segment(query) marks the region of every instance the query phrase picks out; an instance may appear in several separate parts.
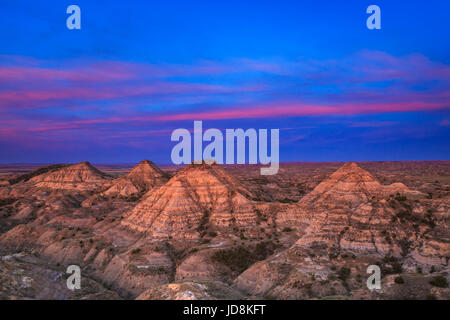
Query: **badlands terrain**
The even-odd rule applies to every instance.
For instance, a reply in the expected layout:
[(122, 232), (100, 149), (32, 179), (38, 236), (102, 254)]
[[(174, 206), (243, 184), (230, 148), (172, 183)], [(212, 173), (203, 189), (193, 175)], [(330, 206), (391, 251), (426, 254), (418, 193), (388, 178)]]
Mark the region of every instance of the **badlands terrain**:
[[(158, 167), (150, 161), (143, 161), (134, 167), (122, 166), (93, 166), (87, 162), (46, 166), (4, 166), (0, 168), (0, 299), (450, 299), (449, 279), (450, 235), (450, 161), (331, 163), (287, 163), (281, 165), (279, 173), (273, 176), (259, 176), (259, 166), (228, 166), (194, 164), (183, 167)], [(69, 291), (66, 286), (66, 267), (76, 264), (82, 269), (82, 290)], [(368, 265), (378, 265), (382, 270), (381, 289), (370, 291), (366, 285)]]

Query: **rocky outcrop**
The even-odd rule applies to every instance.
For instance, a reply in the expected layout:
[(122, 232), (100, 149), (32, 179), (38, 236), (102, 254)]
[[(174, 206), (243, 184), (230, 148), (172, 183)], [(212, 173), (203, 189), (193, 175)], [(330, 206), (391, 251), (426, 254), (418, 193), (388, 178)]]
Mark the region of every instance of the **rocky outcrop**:
[(51, 171), (31, 178), (28, 182), (32, 183), (37, 187), (41, 188), (60, 189), (92, 190), (102, 186), (106, 183), (110, 181), (111, 178), (107, 175), (94, 167), (88, 162), (81, 162), (76, 164), (68, 166), (65, 166), (57, 170)]
[(348, 250), (361, 253), (366, 252), (385, 254), (392, 252), (398, 255), (402, 250), (400, 245), (395, 243), (389, 234), (394, 233), (400, 238), (409, 238), (408, 227), (406, 231), (393, 224), (392, 221), (397, 212), (390, 201), (395, 201), (396, 197), (401, 200), (407, 197), (417, 197), (424, 196), (419, 192), (410, 190), (402, 184), (396, 184), (385, 186), (379, 183), (371, 174), (354, 163), (347, 163), (323, 181), (310, 193), (305, 196), (299, 203), (280, 214), (278, 221), (282, 223), (293, 223), (303, 225), (305, 234), (298, 240), (297, 245), (302, 246), (320, 246), (325, 245), (335, 251)]
[(323, 181), (301, 200), (302, 205), (329, 205), (344, 206), (350, 208), (354, 208), (375, 198), (385, 198), (392, 194), (401, 193), (420, 195), (420, 192), (410, 190), (406, 186), (401, 183), (396, 183), (386, 186), (381, 184), (368, 172), (352, 162), (344, 164), (343, 166)]
[(243, 297), (240, 293), (221, 282), (217, 281), (212, 281), (208, 282), (181, 282), (162, 285), (148, 290), (138, 296), (137, 300), (213, 300), (222, 299), (233, 300), (242, 299)]
[(132, 169), (128, 174), (113, 181), (113, 185), (105, 193), (106, 196), (119, 195), (125, 197), (147, 192), (152, 189), (162, 185), (168, 181), (168, 175), (156, 166), (152, 161), (144, 160)]
[(85, 300), (119, 300), (120, 298), (115, 292), (107, 290), (99, 283), (85, 276), (82, 278), (80, 290), (72, 291), (67, 288), (67, 277), (65, 272), (65, 268), (60, 267), (58, 268), (46, 265), (45, 262), (40, 260), (34, 256), (21, 252), (9, 255), (0, 257), (0, 300), (9, 299), (13, 300), (20, 299), (64, 300), (80, 299)]
[[(92, 288), (99, 296), (87, 292), (82, 298), (110, 297), (110, 289), (123, 298), (156, 299), (313, 299), (322, 297), (335, 299), (424, 298), (431, 294), (440, 299), (449, 299), (449, 287), (435, 286), (429, 282), (435, 277), (448, 277), (450, 249), (448, 186), (434, 182), (440, 188), (432, 194), (422, 194), (399, 183), (386, 185), (378, 181), (386, 181), (384, 175), (376, 171), (367, 172), (354, 163), (346, 164), (335, 173), (314, 174), (312, 191), (297, 202), (270, 200), (258, 203), (253, 194), (245, 189), (223, 166), (202, 164), (188, 165), (167, 181), (164, 173), (145, 160), (125, 176), (114, 181), (86, 163), (72, 166), (46, 167), (11, 185), (0, 188), (0, 220), (0, 252), (5, 261), (0, 261), (0, 298), (30, 297), (60, 299), (77, 298), (46, 282), (48, 273), (52, 277), (71, 264), (78, 264), (86, 277), (94, 281)], [(367, 266), (378, 264), (382, 270), (383, 291), (371, 292), (366, 288)], [(31, 265), (13, 257), (18, 251), (33, 257)], [(403, 277), (406, 284), (395, 283), (397, 276)], [(410, 186), (417, 187), (408, 179), (402, 179)], [(29, 266), (32, 272), (20, 272)], [(95, 284), (105, 284), (108, 290)], [(397, 180), (390, 176), (389, 183)], [(238, 168), (244, 172), (248, 167)]]
[[(417, 268), (421, 270), (447, 270), (450, 253), (448, 234), (448, 217), (440, 215), (440, 205), (435, 216), (432, 209), (425, 210), (421, 202), (425, 202), (425, 195), (409, 189), (403, 184), (396, 183), (386, 186), (381, 184), (369, 173), (353, 163), (345, 165), (322, 182), (298, 203), (282, 211), (278, 218), (279, 224), (289, 224), (298, 226), (302, 231), (296, 243), (286, 251), (252, 266), (239, 276), (235, 282), (238, 288), (253, 295), (272, 295), (282, 299), (293, 297), (297, 299), (309, 298), (315, 296), (347, 296), (351, 290), (361, 287), (361, 283), (349, 281), (347, 273), (357, 275), (361, 278), (367, 266), (376, 263), (389, 265), (383, 267), (384, 272), (399, 273), (402, 269), (416, 272)], [(279, 268), (289, 268), (282, 273)]]
[(145, 232), (154, 238), (195, 239), (200, 237), (202, 232), (210, 228), (222, 231), (236, 227), (252, 228), (256, 226), (257, 215), (252, 201), (248, 199), (249, 193), (236, 181), (222, 170), (218, 165), (198, 164), (192, 164), (180, 171), (166, 184), (147, 197), (131, 211), (123, 221), (121, 225), (140, 232)]

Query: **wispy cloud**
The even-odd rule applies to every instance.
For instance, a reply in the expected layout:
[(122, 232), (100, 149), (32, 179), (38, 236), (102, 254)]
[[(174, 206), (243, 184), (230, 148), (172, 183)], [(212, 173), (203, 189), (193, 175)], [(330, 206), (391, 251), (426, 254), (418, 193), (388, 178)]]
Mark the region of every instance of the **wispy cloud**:
[[(312, 116), (347, 116), (407, 112), (432, 112), (450, 109), (450, 65), (433, 61), (419, 54), (396, 57), (384, 52), (362, 51), (341, 59), (315, 60), (300, 58), (291, 62), (281, 59), (231, 59), (227, 61), (201, 61), (187, 65), (139, 63), (124, 61), (84, 60), (60, 61), (48, 61), (18, 56), (0, 56), (0, 131), (2, 140), (53, 139), (58, 140), (81, 136), (82, 131), (96, 139), (102, 137), (142, 138), (168, 132), (169, 123), (190, 120), (272, 119)], [(369, 123), (364, 121), (354, 123), (353, 127), (382, 127), (391, 126), (392, 122)], [(157, 126), (154, 130), (142, 129), (149, 124)], [(448, 120), (443, 120), (440, 126), (448, 126)]]

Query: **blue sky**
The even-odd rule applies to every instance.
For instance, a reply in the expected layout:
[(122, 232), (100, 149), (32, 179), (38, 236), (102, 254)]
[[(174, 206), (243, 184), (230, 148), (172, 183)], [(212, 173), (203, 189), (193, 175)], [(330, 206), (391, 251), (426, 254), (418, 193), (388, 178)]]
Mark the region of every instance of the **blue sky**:
[[(171, 130), (182, 127), (192, 129), (194, 120), (204, 120), (204, 128), (280, 128), (280, 161), (328, 161), (449, 159), (450, 117), (450, 28), (447, 21), (450, 3), (442, 1), (203, 1), (46, 1), (3, 1), (0, 5), (0, 148), (0, 163), (30, 162), (47, 163), (88, 160), (97, 163), (138, 162), (145, 158), (161, 163), (170, 163)], [(82, 11), (82, 30), (66, 29), (66, 7), (76, 3)], [(366, 9), (371, 3), (381, 7), (382, 30), (366, 29)]]

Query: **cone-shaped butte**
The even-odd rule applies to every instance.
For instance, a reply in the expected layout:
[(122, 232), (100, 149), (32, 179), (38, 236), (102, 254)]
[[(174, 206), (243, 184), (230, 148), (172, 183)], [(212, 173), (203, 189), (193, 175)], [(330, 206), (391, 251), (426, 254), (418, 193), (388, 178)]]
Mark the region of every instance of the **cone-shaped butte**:
[(111, 178), (106, 174), (97, 169), (88, 162), (81, 162), (76, 164), (71, 165), (36, 176), (29, 180), (30, 183), (34, 183), (36, 187), (56, 189), (77, 189), (81, 190), (88, 189), (94, 189), (104, 185), (104, 184), (109, 182)]
[(148, 196), (129, 213), (122, 223), (122, 225), (139, 232), (144, 232), (155, 238), (194, 239), (201, 237), (202, 233), (211, 228), (222, 231), (232, 230), (236, 227), (250, 228), (256, 225), (257, 217), (253, 202), (246, 197), (251, 195), (234, 179), (222, 170), (219, 166), (214, 164), (210, 165), (204, 164), (192, 164), (187, 166), (179, 172), (166, 184)]
[(145, 192), (161, 186), (168, 181), (168, 175), (165, 173), (152, 162), (145, 159), (132, 169), (128, 174), (113, 181), (113, 185), (104, 193), (107, 195), (112, 195), (129, 196)]
[(388, 239), (386, 235), (390, 232), (399, 232), (391, 222), (396, 212), (388, 203), (389, 196), (397, 192), (411, 197), (421, 193), (409, 189), (402, 184), (395, 184), (388, 186), (382, 185), (369, 173), (354, 163), (347, 163), (318, 185), (312, 192), (307, 195), (295, 206), (280, 215), (279, 223), (295, 223), (306, 227), (303, 236), (298, 240), (297, 245), (309, 247), (325, 246), (334, 249), (330, 251), (350, 250), (356, 252), (365, 251), (383, 253), (392, 252), (398, 255), (401, 249), (398, 244)]
[(403, 192), (414, 193), (401, 183), (397, 183), (389, 186), (385, 186), (379, 183), (374, 176), (365, 170), (359, 167), (355, 162), (344, 164), (341, 168), (336, 171), (318, 185), (307, 195), (301, 201), (302, 204), (306, 204), (317, 205), (326, 203), (343, 205), (354, 207), (375, 197), (388, 195), (397, 192)]

